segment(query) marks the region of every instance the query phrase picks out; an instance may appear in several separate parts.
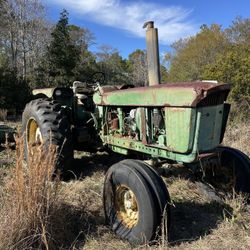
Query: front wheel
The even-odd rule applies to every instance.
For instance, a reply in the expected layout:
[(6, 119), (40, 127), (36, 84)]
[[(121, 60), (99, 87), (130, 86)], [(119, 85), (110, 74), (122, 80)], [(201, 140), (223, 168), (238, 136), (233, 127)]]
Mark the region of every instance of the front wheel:
[(163, 218), (164, 210), (167, 213), (166, 220), (169, 219), (169, 194), (163, 181), (149, 166), (139, 161), (133, 160), (125, 160), (113, 165), (107, 172), (104, 185), (104, 207), (106, 219), (111, 226), (114, 232), (123, 239), (128, 240), (132, 245), (145, 244), (154, 239), (160, 232), (161, 224)]

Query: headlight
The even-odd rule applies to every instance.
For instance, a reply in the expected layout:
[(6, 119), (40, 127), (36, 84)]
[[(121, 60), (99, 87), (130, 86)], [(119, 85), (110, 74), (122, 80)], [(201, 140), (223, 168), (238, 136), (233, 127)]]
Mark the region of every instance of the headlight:
[(55, 95), (57, 96), (61, 96), (62, 95), (62, 91), (58, 89), (58, 90), (55, 91)]

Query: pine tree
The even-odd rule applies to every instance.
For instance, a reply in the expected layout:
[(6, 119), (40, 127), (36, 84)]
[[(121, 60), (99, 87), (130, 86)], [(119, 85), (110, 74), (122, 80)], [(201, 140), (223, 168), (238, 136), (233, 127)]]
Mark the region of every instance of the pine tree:
[(68, 21), (68, 12), (65, 10), (63, 10), (60, 15), (60, 18), (54, 30), (51, 35), (52, 36), (52, 40), (49, 46), (48, 51), (49, 74), (52, 79), (53, 83), (56, 85), (66, 86), (71, 84), (74, 79), (74, 69), (79, 61), (80, 59), (80, 50), (78, 46), (71, 41), (70, 37), (70, 33)]

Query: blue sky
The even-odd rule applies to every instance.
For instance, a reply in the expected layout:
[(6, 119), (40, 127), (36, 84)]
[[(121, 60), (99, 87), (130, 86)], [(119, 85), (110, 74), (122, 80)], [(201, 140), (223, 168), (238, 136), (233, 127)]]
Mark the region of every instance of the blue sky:
[(210, 24), (214, 23), (221, 24), (224, 28), (230, 25), (237, 15), (246, 18), (250, 18), (250, 0), (156, 0), (126, 0), (43, 0), (48, 9), (49, 17), (54, 23), (58, 20), (60, 11), (64, 8), (70, 13), (70, 23), (78, 25), (87, 28), (93, 32), (96, 38), (96, 45), (92, 45), (91, 50), (96, 51), (100, 45), (105, 44), (111, 45), (119, 50), (120, 54), (125, 57), (136, 49), (145, 49), (145, 32), (142, 28), (144, 22), (151, 20), (155, 21), (155, 26), (159, 28), (160, 50), (162, 52), (169, 51), (171, 43), (181, 38), (187, 37), (194, 34), (199, 31), (199, 27), (203, 24)]

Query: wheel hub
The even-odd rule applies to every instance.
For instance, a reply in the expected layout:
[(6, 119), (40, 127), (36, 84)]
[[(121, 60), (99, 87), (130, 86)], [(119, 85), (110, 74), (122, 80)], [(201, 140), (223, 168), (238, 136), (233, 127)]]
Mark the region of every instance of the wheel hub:
[(123, 185), (117, 187), (116, 194), (115, 206), (117, 213), (118, 217), (126, 227), (130, 228), (134, 227), (137, 223), (139, 218), (139, 213), (137, 201), (135, 195), (132, 190), (127, 187)]
[(31, 118), (28, 123), (27, 126), (27, 142), (31, 144), (38, 143), (42, 143), (42, 136), (41, 131), (35, 119), (33, 118)]

